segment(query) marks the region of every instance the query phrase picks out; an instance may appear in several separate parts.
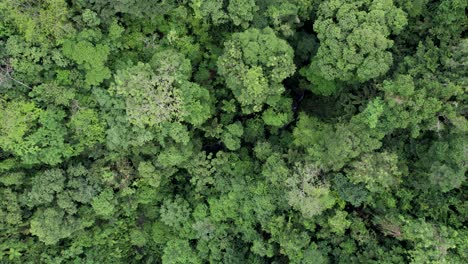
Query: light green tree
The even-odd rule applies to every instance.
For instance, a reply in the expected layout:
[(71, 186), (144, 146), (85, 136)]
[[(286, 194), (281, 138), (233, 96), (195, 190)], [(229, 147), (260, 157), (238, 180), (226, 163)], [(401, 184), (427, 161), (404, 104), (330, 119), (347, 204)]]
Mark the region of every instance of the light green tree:
[(70, 237), (74, 232), (80, 229), (80, 226), (77, 220), (72, 218), (65, 215), (64, 211), (56, 208), (49, 208), (37, 211), (31, 221), (30, 228), (30, 232), (34, 235), (39, 237), (39, 240), (43, 242), (47, 245), (52, 245), (57, 243), (62, 239)]
[(293, 62), (293, 51), (287, 42), (277, 37), (272, 29), (266, 28), (262, 30), (256, 29), (250, 29), (240, 33), (233, 34), (232, 39), (226, 42), (224, 52), (218, 61), (218, 69), (220, 74), (225, 78), (226, 84), (242, 107), (242, 112), (246, 114), (261, 111), (264, 104), (274, 105), (278, 99), (277, 96), (284, 92), (284, 88), (281, 82), (294, 73), (295, 69)]
[(319, 177), (321, 170), (315, 164), (297, 164), (295, 172), (287, 181), (289, 189), (287, 193), (287, 199), (290, 205), (296, 210), (300, 211), (305, 218), (311, 218), (320, 214), (324, 211), (331, 208), (335, 205), (336, 200), (327, 183), (324, 183)]
[(392, 54), (389, 50), (393, 45), (393, 41), (389, 38), (391, 34), (395, 35), (400, 33), (407, 23), (406, 14), (391, 1), (385, 0), (361, 0), (357, 1), (345, 0), (328, 0), (321, 3), (317, 13), (318, 17), (314, 24), (314, 29), (317, 33), (320, 44), (317, 54), (313, 59), (310, 67), (304, 73), (308, 78), (317, 85), (324, 82), (322, 78), (329, 81), (339, 80), (343, 81), (362, 82), (379, 77), (386, 73), (393, 62)]

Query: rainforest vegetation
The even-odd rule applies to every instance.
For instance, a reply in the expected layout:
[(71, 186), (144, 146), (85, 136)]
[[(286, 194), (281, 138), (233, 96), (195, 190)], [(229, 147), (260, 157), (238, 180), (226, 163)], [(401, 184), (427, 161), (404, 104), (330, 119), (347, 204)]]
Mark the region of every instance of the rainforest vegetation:
[(468, 199), (466, 178), (468, 155), (467, 91), (468, 77), (467, 0), (0, 0), (0, 263), (75, 263), (79, 264), (158, 263), (168, 264), (237, 263), (347, 264), (352, 263), (468, 263)]

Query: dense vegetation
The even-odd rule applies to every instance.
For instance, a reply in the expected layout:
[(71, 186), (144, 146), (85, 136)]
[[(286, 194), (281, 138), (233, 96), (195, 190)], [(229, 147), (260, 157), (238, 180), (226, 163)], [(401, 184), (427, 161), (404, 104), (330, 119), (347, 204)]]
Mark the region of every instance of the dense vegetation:
[(467, 92), (468, 52), (466, 0), (43, 0), (0, 0), (0, 263), (390, 263), (468, 263), (468, 201), (466, 177), (468, 155)]

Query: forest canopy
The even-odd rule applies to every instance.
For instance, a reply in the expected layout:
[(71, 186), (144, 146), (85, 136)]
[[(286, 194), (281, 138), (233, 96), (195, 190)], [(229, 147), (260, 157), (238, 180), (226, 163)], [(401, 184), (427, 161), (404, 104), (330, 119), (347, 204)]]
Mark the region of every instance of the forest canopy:
[(165, 264), (208, 263), (295, 263), (299, 264), (356, 263), (468, 263), (468, 200), (466, 176), (468, 167), (468, 124), (467, 120), (468, 50), (466, 0), (42, 0), (0, 0), (0, 263), (161, 263)]

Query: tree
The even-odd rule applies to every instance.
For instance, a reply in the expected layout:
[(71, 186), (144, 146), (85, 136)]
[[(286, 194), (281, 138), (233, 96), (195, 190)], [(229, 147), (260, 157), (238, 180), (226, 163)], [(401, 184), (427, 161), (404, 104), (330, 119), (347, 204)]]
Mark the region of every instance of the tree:
[(398, 166), (398, 160), (397, 155), (390, 153), (382, 152), (384, 153), (376, 153), (372, 155), (366, 154), (362, 156), (360, 160), (350, 163), (351, 168), (345, 172), (347, 172), (346, 176), (355, 184), (364, 183), (369, 191), (373, 193), (382, 193), (396, 187), (401, 181), (401, 177), (404, 170)]
[(329, 96), (335, 93), (340, 90), (340, 85), (337, 81), (333, 80), (329, 80), (322, 76), (320, 67), (318, 64), (318, 60), (314, 60), (308, 67), (305, 67), (300, 70), (301, 75), (302, 75), (312, 84), (308, 88), (314, 93), (320, 95)]
[(184, 232), (183, 227), (187, 225), (190, 221), (190, 215), (191, 211), (188, 202), (179, 197), (175, 198), (177, 199), (171, 200), (165, 200), (160, 210), (161, 217), (161, 221), (166, 225), (173, 228), (178, 232)]
[(239, 26), (239, 25), (246, 29), (249, 25), (249, 22), (253, 20), (255, 13), (258, 9), (254, 0), (230, 0), (227, 8), (228, 14), (234, 25)]
[(314, 24), (314, 29), (317, 33), (320, 44), (318, 51), (309, 69), (305, 71), (305, 75), (317, 85), (321, 82), (321, 78), (330, 81), (336, 80), (356, 82), (362, 82), (382, 76), (389, 70), (392, 63), (392, 55), (388, 50), (393, 46), (393, 41), (388, 38), (391, 34), (399, 34), (407, 23), (405, 13), (394, 5), (392, 1), (381, 0), (375, 1), (366, 0), (358, 1), (329, 0), (321, 3), (317, 13), (318, 17)]
[(325, 170), (340, 170), (347, 162), (363, 153), (377, 149), (381, 147), (381, 140), (384, 134), (376, 129), (369, 129), (368, 114), (357, 115), (347, 123), (341, 123), (331, 124), (323, 122), (317, 118), (308, 116), (303, 113), (299, 116), (299, 120), (293, 132), (294, 138), (294, 144), (308, 153), (308, 159), (318, 162)]
[(98, 113), (92, 109), (80, 109), (72, 115), (70, 121), (67, 125), (72, 131), (74, 140), (77, 142), (75, 147), (77, 152), (81, 152), (85, 149), (93, 147), (96, 143), (102, 143), (104, 140), (105, 124), (99, 117)]
[(0, 229), (4, 235), (4, 237), (16, 235), (24, 221), (23, 216), (23, 211), (20, 204), (20, 196), (10, 188), (2, 188), (0, 195), (3, 199), (0, 205), (1, 210), (0, 211)]
[(100, 84), (103, 81), (111, 77), (111, 73), (109, 69), (105, 65), (106, 62), (110, 53), (110, 49), (107, 45), (103, 44), (99, 44), (95, 45), (85, 40), (81, 40), (77, 42), (72, 40), (68, 40), (63, 43), (62, 51), (64, 55), (72, 60), (85, 70), (86, 73), (85, 78), (85, 83), (88, 87), (91, 86)]
[(292, 121), (293, 117), (292, 107), (292, 101), (290, 98), (282, 97), (279, 101), (275, 103), (275, 105), (266, 109), (262, 114), (262, 118), (265, 124), (271, 126), (275, 127), (279, 127), (284, 126)]
[(23, 140), (23, 136), (34, 126), (41, 112), (41, 109), (37, 108), (34, 103), (22, 102), (9, 102), (1, 101), (1, 110), (0, 123), (2, 124), (1, 129), (1, 145), (4, 150), (13, 152), (21, 155), (25, 150), (16, 149)]
[(190, 246), (187, 240), (176, 239), (178, 240), (173, 240), (169, 241), (164, 249), (164, 253), (162, 257), (162, 263), (167, 264), (192, 263), (194, 264), (198, 263), (202, 263), (196, 254)]
[(348, 202), (354, 206), (359, 206), (368, 200), (370, 194), (366, 189), (365, 185), (361, 183), (362, 184), (353, 184), (348, 178), (341, 174), (335, 174), (333, 180), (333, 187), (337, 192), (340, 198)]
[(98, 195), (99, 196), (94, 197), (91, 204), (97, 215), (105, 219), (108, 219), (114, 214), (115, 210), (115, 206), (114, 193), (112, 189), (108, 188), (104, 190)]
[(161, 123), (179, 120), (181, 121), (185, 120), (195, 125), (200, 125), (210, 117), (211, 113), (210, 94), (206, 89), (194, 83), (188, 81), (191, 74), (191, 68), (190, 61), (186, 59), (183, 55), (172, 50), (168, 50), (155, 53), (152, 58), (150, 64), (140, 63), (127, 69), (118, 71), (115, 77), (115, 84), (111, 87), (111, 91), (116, 95), (124, 98), (126, 102), (126, 111), (129, 122), (139, 127), (160, 125)]
[(153, 126), (165, 121), (170, 121), (180, 116), (181, 108), (180, 96), (177, 90), (174, 90), (170, 82), (154, 74), (149, 64), (138, 63), (139, 64), (124, 71), (119, 71), (115, 77), (115, 84), (112, 89), (119, 96), (123, 96), (126, 101), (126, 110), (129, 121), (134, 125), (142, 127), (146, 125)]
[(240, 104), (244, 114), (261, 111), (264, 104), (275, 105), (279, 95), (283, 94), (284, 88), (281, 82), (294, 73), (295, 67), (293, 63), (293, 50), (285, 41), (277, 37), (272, 29), (266, 28), (262, 30), (254, 29), (250, 29), (243, 32), (233, 34), (232, 40), (226, 42), (224, 52), (218, 61), (218, 72), (225, 78), (227, 87), (232, 90), (234, 96)]
[(223, 4), (224, 6), (224, 1), (218, 0), (210, 0), (206, 1), (198, 0), (192, 0), (191, 6), (194, 12), (195, 18), (204, 19), (209, 21), (209, 24), (216, 25), (214, 26), (224, 23), (228, 21), (228, 16), (224, 9)]
[(40, 3), (32, 2), (25, 0), (15, 1), (7, 0), (0, 3), (0, 11), (5, 15), (4, 19), (9, 22), (18, 29), (28, 42), (41, 43), (47, 43), (49, 36), (59, 40), (73, 27), (68, 23), (69, 13), (66, 1), (60, 0), (46, 0)]
[(138, 18), (142, 18), (151, 14), (155, 14), (164, 15), (169, 11), (174, 8), (174, 1), (162, 1), (150, 2), (142, 0), (120, 0), (116, 1), (104, 0), (95, 0), (97, 1), (83, 3), (80, 5), (85, 5), (91, 9), (99, 13), (100, 16), (104, 18), (109, 19), (116, 14), (120, 13), (133, 16)]
[(236, 150), (240, 148), (241, 144), (240, 140), (243, 134), (243, 129), (242, 125), (238, 122), (226, 126), (226, 129), (221, 137), (223, 142), (229, 150)]
[(200, 126), (211, 117), (213, 113), (212, 98), (209, 91), (205, 88), (195, 83), (189, 82), (183, 82), (180, 87), (182, 100), (182, 104), (184, 109), (184, 113), (181, 120), (183, 120), (195, 126)]
[[(463, 136), (458, 136), (452, 135), (443, 140), (434, 141), (426, 151), (420, 155), (420, 160), (417, 162), (418, 170), (428, 181), (432, 187), (445, 193), (451, 190), (461, 187), (466, 178), (467, 165), (464, 157), (466, 156), (464, 148), (466, 148), (466, 143)], [(426, 187), (430, 187), (427, 184)]]
[(58, 110), (43, 110), (37, 107), (32, 102), (2, 102), (0, 121), (2, 125), (0, 125), (0, 146), (20, 159), (26, 164), (35, 164), (42, 163), (54, 165), (59, 163), (64, 159), (73, 155), (72, 147), (65, 140), (67, 131), (63, 123), (65, 112)]
[(73, 99), (75, 99), (76, 93), (74, 89), (60, 85), (57, 81), (53, 81), (55, 82), (46, 83), (33, 87), (33, 89), (29, 95), (35, 99), (35, 101), (48, 105), (66, 106), (70, 106)]
[(332, 232), (333, 232), (339, 235), (344, 235), (345, 231), (350, 227), (351, 223), (352, 222), (347, 219), (346, 220), (347, 214), (347, 213), (343, 211), (336, 211), (335, 215), (332, 217), (328, 219), (328, 224), (330, 225)]
[(296, 164), (296, 170), (293, 176), (287, 180), (287, 185), (289, 186), (289, 190), (287, 194), (289, 204), (295, 209), (300, 211), (305, 218), (311, 218), (320, 214), (324, 211), (333, 207), (336, 202), (335, 198), (331, 192), (327, 183), (322, 182), (319, 178), (320, 170), (316, 165), (312, 164)]
[(27, 200), (26, 204), (30, 207), (34, 207), (40, 205), (50, 205), (55, 198), (60, 193), (64, 190), (65, 177), (62, 170), (58, 169), (54, 169), (52, 170), (48, 170), (41, 173), (36, 174), (31, 183), (32, 189), (27, 195)]
[(49, 208), (37, 211), (31, 221), (31, 225), (30, 230), (32, 234), (38, 236), (40, 241), (44, 242), (47, 245), (51, 245), (56, 244), (59, 240), (70, 237), (74, 232), (80, 229), (79, 223), (74, 219), (65, 216), (65, 213), (61, 210), (54, 208)]

